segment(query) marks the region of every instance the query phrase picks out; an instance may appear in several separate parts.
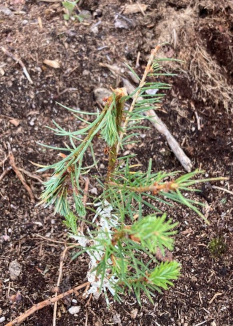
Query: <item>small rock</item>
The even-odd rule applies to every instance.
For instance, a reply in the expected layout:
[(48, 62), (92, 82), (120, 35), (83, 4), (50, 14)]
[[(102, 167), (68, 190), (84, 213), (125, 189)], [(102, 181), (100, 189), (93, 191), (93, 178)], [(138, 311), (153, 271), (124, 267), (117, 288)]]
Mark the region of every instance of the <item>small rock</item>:
[(2, 6), (0, 6), (0, 12), (1, 12), (6, 15), (9, 16), (13, 15), (13, 13), (9, 8)]
[(92, 25), (90, 29), (91, 32), (95, 34), (98, 34), (99, 30), (98, 26), (97, 25), (97, 24), (93, 25)]
[(90, 74), (90, 72), (88, 70), (84, 69), (82, 74), (84, 75), (82, 76), (86, 76)]
[(10, 241), (10, 237), (6, 234), (1, 237), (3, 240), (4, 241)]
[(14, 261), (13, 261), (9, 264), (9, 268), (10, 276), (11, 280), (16, 280), (19, 275), (20, 275), (22, 268), (18, 261), (16, 260)]
[(81, 307), (79, 306), (71, 306), (68, 310), (70, 314), (75, 315), (73, 314), (77, 314), (80, 310)]
[(130, 29), (131, 27), (135, 27), (136, 25), (135, 21), (131, 19), (127, 18), (122, 15), (116, 15), (115, 18), (115, 28), (122, 29)]
[(104, 105), (105, 105), (105, 102), (102, 100), (105, 98), (109, 98), (107, 97), (111, 96), (112, 92), (109, 90), (105, 88), (97, 88), (94, 90), (94, 94), (96, 101)]
[(129, 24), (125, 21), (118, 18), (115, 20), (115, 28), (118, 29), (129, 29)]
[(4, 322), (6, 318), (3, 316), (4, 317), (0, 317), (0, 323), (3, 323)]
[(90, 193), (97, 195), (98, 195), (98, 192), (96, 187), (95, 187), (91, 189), (90, 188)]
[(91, 12), (87, 10), (81, 10), (78, 15), (81, 19), (90, 21), (92, 18)]
[(29, 124), (30, 126), (34, 126), (36, 118), (37, 117), (33, 117), (29, 122)]

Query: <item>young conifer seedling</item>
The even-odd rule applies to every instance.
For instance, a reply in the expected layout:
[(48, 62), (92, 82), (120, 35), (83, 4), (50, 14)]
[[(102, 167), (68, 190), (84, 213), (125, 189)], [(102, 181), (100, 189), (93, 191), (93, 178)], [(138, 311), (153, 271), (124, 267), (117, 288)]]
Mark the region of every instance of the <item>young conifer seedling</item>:
[[(85, 252), (89, 255), (89, 268), (87, 275), (90, 286), (87, 294), (93, 293), (96, 298), (103, 292), (107, 295), (109, 291), (116, 299), (120, 300), (121, 295), (127, 292), (135, 294), (140, 304), (142, 292), (152, 301), (155, 292), (168, 289), (178, 277), (180, 273), (180, 263), (173, 261), (159, 262), (156, 253), (161, 252), (163, 256), (166, 250), (173, 250), (175, 229), (178, 223), (175, 223), (156, 207), (156, 202), (171, 205), (173, 201), (186, 206), (193, 210), (207, 222), (205, 218), (197, 207), (203, 204), (184, 197), (181, 192), (197, 191), (191, 187), (195, 184), (218, 179), (193, 180), (200, 171), (196, 171), (177, 177), (177, 172), (168, 173), (164, 171), (154, 173), (150, 159), (146, 172), (142, 172), (139, 166), (132, 164), (133, 155), (120, 157), (120, 153), (128, 143), (136, 143), (140, 131), (143, 127), (142, 120), (150, 119), (143, 114), (150, 109), (154, 109), (161, 101), (164, 95), (159, 90), (169, 89), (169, 85), (158, 81), (160, 69), (159, 63), (161, 60), (155, 59), (159, 47), (156, 47), (152, 52), (144, 72), (142, 79), (130, 68), (140, 84), (132, 94), (128, 94), (124, 88), (118, 88), (113, 91), (111, 96), (107, 98), (105, 106), (101, 112), (94, 113), (79, 111), (68, 108), (77, 118), (84, 121), (79, 115), (94, 115), (93, 122), (86, 121), (86, 127), (82, 129), (73, 131), (67, 131), (54, 122), (56, 135), (69, 138), (71, 144), (65, 148), (53, 148), (59, 151), (68, 150), (69, 154), (63, 155), (61, 160), (49, 166), (44, 167), (39, 171), (53, 170), (51, 178), (45, 182), (45, 189), (41, 197), (42, 202), (48, 206), (53, 205), (56, 213), (61, 214), (65, 219), (64, 223), (70, 230), (71, 236), (77, 240), (80, 248), (75, 257)], [(93, 206), (85, 205), (83, 181), (91, 168), (97, 164), (95, 157), (95, 145), (93, 141), (97, 134), (106, 144), (108, 155), (108, 166), (106, 175), (98, 180), (102, 190), (101, 194), (93, 199)], [(83, 166), (84, 154), (88, 151), (93, 155), (93, 166)], [(129, 110), (125, 109), (125, 102), (131, 103)], [(148, 90), (158, 90), (155, 92), (148, 92)]]

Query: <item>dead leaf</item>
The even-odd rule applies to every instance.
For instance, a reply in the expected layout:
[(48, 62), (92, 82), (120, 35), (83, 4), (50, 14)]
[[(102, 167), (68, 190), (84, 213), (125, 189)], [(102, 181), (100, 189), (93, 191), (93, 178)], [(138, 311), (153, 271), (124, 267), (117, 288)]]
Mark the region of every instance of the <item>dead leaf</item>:
[(19, 123), (20, 125), (20, 120), (14, 119), (12, 119), (8, 121), (10, 122), (10, 123), (17, 127), (18, 127)]
[(146, 11), (148, 7), (148, 5), (140, 3), (136, 3), (138, 4), (131, 4), (125, 5), (123, 13), (127, 15), (136, 13), (140, 12), (144, 13), (144, 11)]
[(56, 69), (59, 68), (60, 68), (60, 64), (58, 60), (49, 60), (45, 59), (43, 63), (51, 67)]
[(158, 248), (155, 254), (155, 255), (158, 260), (163, 262), (168, 261), (172, 261), (173, 257), (171, 252), (169, 250), (165, 249), (164, 255), (162, 252), (160, 248)]

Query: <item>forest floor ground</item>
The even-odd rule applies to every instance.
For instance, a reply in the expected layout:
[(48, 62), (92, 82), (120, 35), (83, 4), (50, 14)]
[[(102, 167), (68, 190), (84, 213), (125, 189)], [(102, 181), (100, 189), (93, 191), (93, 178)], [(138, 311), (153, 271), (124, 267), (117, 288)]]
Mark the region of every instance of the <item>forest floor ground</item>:
[[(233, 1), (221, 0), (145, 0), (136, 13), (127, 13), (125, 6), (137, 1), (103, 0), (80, 1), (76, 13), (86, 17), (83, 21), (74, 20), (64, 21), (62, 3), (58, 0), (0, 0), (0, 173), (7, 173), (0, 181), (0, 325), (5, 324), (24, 312), (34, 304), (53, 296), (58, 277), (60, 258), (69, 235), (59, 215), (54, 216), (51, 209), (35, 206), (44, 187), (39, 180), (25, 174), (25, 170), (46, 181), (46, 175), (36, 174), (36, 168), (31, 162), (46, 165), (58, 160), (57, 152), (41, 147), (38, 143), (63, 147), (62, 140), (45, 126), (53, 127), (52, 120), (71, 131), (77, 129), (77, 121), (71, 112), (59, 106), (58, 102), (68, 107), (93, 112), (99, 107), (94, 96), (94, 90), (99, 87), (108, 88), (121, 86), (121, 79), (114, 76), (103, 64), (116, 65), (123, 68), (125, 62), (134, 67), (138, 61), (137, 73), (142, 73), (151, 50), (158, 44), (165, 43), (159, 56), (183, 60), (165, 65), (165, 71), (175, 72), (177, 76), (167, 79), (172, 88), (167, 91), (161, 107), (156, 111), (192, 161), (193, 167), (205, 170), (205, 175), (210, 177), (225, 176), (229, 181), (214, 183), (219, 187), (227, 189), (229, 193), (205, 183), (198, 197), (207, 207), (203, 212), (210, 222), (209, 227), (193, 213), (176, 205), (170, 213), (172, 219), (179, 222), (173, 257), (182, 264), (182, 275), (168, 291), (156, 295), (153, 305), (143, 295), (142, 306), (138, 305), (133, 295), (124, 297), (121, 304), (111, 301), (109, 308), (103, 296), (98, 300), (82, 298), (82, 292), (58, 303), (57, 326), (92, 325), (136, 325), (187, 326), (191, 325), (224, 326), (233, 325), (233, 109), (232, 105), (233, 83)], [(144, 133), (141, 144), (127, 150), (138, 154), (138, 163), (146, 166), (152, 157), (154, 171), (184, 171), (167, 144), (166, 139), (152, 128)], [(68, 253), (64, 262), (60, 293), (86, 281), (88, 262), (85, 256), (71, 261), (72, 253)], [(52, 326), (53, 309), (50, 305), (28, 317), (22, 325)], [(35, 198), (35, 204), (31, 200), (27, 191), (10, 166), (9, 159), (4, 162), (11, 149), (17, 166), (21, 171)], [(215, 257), (209, 249), (209, 243), (217, 238), (225, 250)], [(17, 260), (21, 269), (20, 275), (14, 280), (10, 279), (9, 264)], [(100, 173), (105, 174), (106, 160), (103, 148), (96, 144), (97, 157), (102, 167)], [(32, 84), (26, 77), (20, 64), (13, 57), (21, 59), (30, 76)], [(76, 315), (69, 314), (68, 309), (72, 304), (82, 307)], [(44, 60), (58, 60), (59, 69), (45, 64)], [(89, 189), (96, 188), (93, 182)]]

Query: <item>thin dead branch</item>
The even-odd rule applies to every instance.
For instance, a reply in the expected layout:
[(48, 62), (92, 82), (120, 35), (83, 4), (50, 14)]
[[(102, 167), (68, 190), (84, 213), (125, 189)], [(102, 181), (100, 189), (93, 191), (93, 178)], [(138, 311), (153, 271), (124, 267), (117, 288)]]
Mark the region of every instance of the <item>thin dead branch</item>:
[(2, 46), (1, 49), (4, 53), (10, 57), (18, 63), (19, 63), (22, 68), (25, 75), (28, 80), (32, 85), (33, 83), (33, 81), (32, 81), (30, 76), (24, 64), (21, 59), (17, 58), (16, 56), (11, 53), (6, 49)]
[(9, 162), (12, 168), (19, 179), (27, 191), (30, 197), (31, 201), (31, 202), (35, 203), (35, 199), (33, 193), (31, 189), (27, 184), (22, 174), (17, 167), (15, 163), (15, 159), (12, 152), (10, 150), (9, 155)]
[[(167, 127), (157, 115), (153, 109), (146, 111), (145, 114), (150, 117), (150, 121), (157, 130), (166, 137), (166, 139), (171, 149), (184, 168), (187, 172), (191, 172), (192, 166), (191, 160), (189, 159), (182, 149), (179, 144), (175, 139), (170, 132)], [(133, 85), (127, 80), (123, 78), (124, 87), (127, 89), (128, 93), (132, 93), (135, 89)]]
[[(65, 242), (66, 241), (60, 241), (48, 238), (48, 237), (41, 236), (40, 234), (36, 234), (36, 236), (47, 241), (56, 243), (63, 244), (64, 246)], [(36, 239), (35, 237), (34, 239)]]
[(51, 304), (56, 302), (73, 293), (85, 287), (90, 283), (88, 282), (86, 282), (82, 284), (59, 295), (52, 298), (47, 299), (41, 302), (34, 305), (29, 309), (21, 315), (16, 318), (12, 321), (6, 324), (5, 326), (11, 326), (22, 323), (24, 320), (35, 312)]
[(0, 166), (4, 166), (4, 164), (7, 160), (8, 159), (8, 155), (6, 156), (5, 156), (3, 160), (0, 162)]
[(232, 195), (233, 195), (233, 192), (224, 188), (216, 186), (213, 185), (212, 188), (215, 189), (223, 191)]
[[(60, 285), (62, 278), (63, 265), (67, 251), (77, 246), (76, 244), (69, 247), (66, 246), (61, 255), (60, 261), (59, 274), (57, 282), (57, 289), (59, 290)], [(53, 326), (56, 326), (56, 322), (57, 306), (57, 300), (54, 305), (53, 318)], [(58, 291), (56, 291), (55, 295), (55, 299), (57, 297), (58, 293)]]
[(166, 139), (171, 149), (184, 168), (187, 172), (191, 172), (192, 168), (192, 164), (191, 161), (184, 152), (177, 141), (176, 140), (172, 135), (165, 124), (162, 121), (153, 110), (150, 110), (146, 112), (147, 116), (151, 117), (150, 121), (157, 130), (166, 137)]
[(22, 172), (31, 178), (34, 179), (38, 180), (39, 182), (43, 184), (43, 181), (37, 176), (26, 170), (22, 168), (18, 168), (18, 170)]
[(11, 167), (9, 167), (5, 169), (0, 176), (0, 181), (4, 178), (7, 173), (13, 168)]

